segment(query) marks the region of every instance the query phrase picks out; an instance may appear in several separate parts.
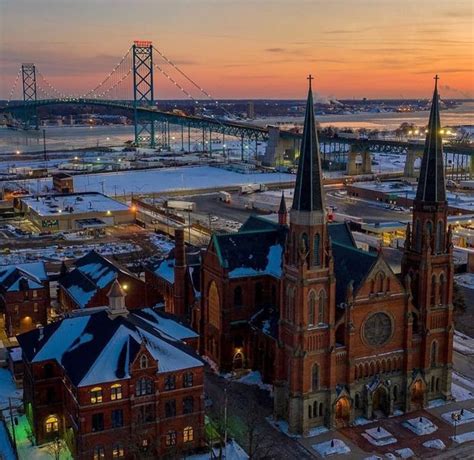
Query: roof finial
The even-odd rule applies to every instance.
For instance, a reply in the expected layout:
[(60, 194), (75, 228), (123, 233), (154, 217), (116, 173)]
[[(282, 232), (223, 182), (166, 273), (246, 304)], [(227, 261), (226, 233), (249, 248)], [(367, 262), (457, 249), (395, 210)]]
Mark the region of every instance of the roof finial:
[(437, 73), (434, 78), (435, 82), (435, 88), (437, 88), (437, 83), (439, 79), (439, 77)]
[(313, 89), (312, 88), (312, 81), (314, 78), (310, 73), (307, 78), (309, 82), (309, 90)]

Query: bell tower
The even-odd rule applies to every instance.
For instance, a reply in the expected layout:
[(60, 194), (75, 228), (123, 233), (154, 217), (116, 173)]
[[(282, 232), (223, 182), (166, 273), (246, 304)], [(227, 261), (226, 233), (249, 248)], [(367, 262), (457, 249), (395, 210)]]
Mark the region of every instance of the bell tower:
[(288, 421), (290, 432), (302, 433), (313, 426), (320, 425), (326, 422), (330, 393), (328, 388), (335, 386), (335, 375), (334, 330), (335, 283), (322, 180), (319, 146), (315, 123), (311, 82), (314, 78), (310, 75), (303, 134), (293, 201), (290, 213), (289, 230), (285, 249), (282, 284), (277, 377), (275, 384), (275, 415)]
[(425, 379), (427, 399), (450, 398), (452, 358), (453, 328), (453, 307), (452, 303), (454, 271), (452, 253), (451, 229), (447, 224), (448, 206), (446, 196), (442, 138), (439, 109), (438, 76), (435, 76), (435, 84), (419, 179), (413, 206), (413, 214), (412, 225), (408, 224), (402, 267), (402, 272), (407, 288), (410, 292), (413, 305), (413, 328), (411, 353), (407, 354), (406, 371), (418, 370)]

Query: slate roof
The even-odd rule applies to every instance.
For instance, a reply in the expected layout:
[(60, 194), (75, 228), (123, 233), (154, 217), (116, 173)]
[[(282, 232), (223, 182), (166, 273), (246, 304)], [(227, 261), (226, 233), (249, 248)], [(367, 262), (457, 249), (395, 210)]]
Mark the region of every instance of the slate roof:
[(321, 163), (318, 138), (316, 131), (313, 102), (313, 98), (310, 79), (306, 108), (303, 133), (296, 181), (292, 209), (294, 210), (311, 212), (312, 211), (325, 211), (323, 188), (322, 185)]
[(439, 97), (437, 89), (437, 75), (435, 78), (435, 85), (432, 102), (428, 127), (428, 132), (426, 137), (416, 196), (416, 201), (428, 202), (432, 203), (437, 202), (446, 202), (445, 177), (441, 129), (439, 109)]
[(279, 226), (278, 223), (269, 220), (263, 217), (257, 216), (252, 214), (244, 223), (239, 229), (239, 233), (247, 231), (264, 230), (277, 230)]
[(336, 241), (332, 241), (332, 249), (334, 260), (334, 269), (336, 280), (336, 305), (346, 301), (347, 288), (351, 279), (353, 282), (353, 287), (354, 291), (358, 289), (370, 271), (377, 259), (377, 255), (357, 248), (352, 245), (342, 244)]
[(132, 315), (110, 318), (105, 310), (85, 315), (69, 317), (59, 322), (50, 324), (41, 329), (36, 329), (22, 334), (17, 337), (24, 354), (30, 362), (40, 362), (48, 360), (56, 360), (64, 369), (73, 384), (79, 387), (126, 379), (130, 376), (130, 365), (136, 357), (142, 343), (158, 363), (158, 372), (168, 372), (203, 366), (202, 361), (194, 352), (179, 341), (162, 333), (151, 325)]
[(273, 308), (264, 308), (260, 310), (251, 318), (250, 323), (251, 327), (252, 327), (277, 340), (278, 340), (278, 330), (279, 314), (277, 310)]
[(48, 278), (45, 267), (44, 262), (39, 262), (33, 263), (0, 266), (0, 287), (7, 292), (17, 292), (26, 288), (30, 289), (40, 289), (46, 287), (42, 284), (49, 279)]
[(92, 250), (83, 257), (79, 259), (75, 262), (75, 269), (59, 279), (59, 283), (68, 293), (73, 298), (80, 308), (84, 308), (98, 291), (110, 285), (117, 277), (120, 272), (132, 277), (136, 277), (132, 273), (116, 265), (105, 257)]

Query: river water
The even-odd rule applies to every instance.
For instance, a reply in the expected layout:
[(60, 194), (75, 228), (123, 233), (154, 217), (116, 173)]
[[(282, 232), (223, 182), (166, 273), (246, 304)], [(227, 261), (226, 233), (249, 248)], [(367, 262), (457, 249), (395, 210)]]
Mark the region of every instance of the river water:
[[(47, 150), (67, 150), (100, 146), (122, 145), (134, 137), (134, 128), (130, 125), (111, 125), (109, 126), (53, 126), (45, 128), (47, 145)], [(392, 130), (400, 126), (404, 122), (414, 123), (418, 126), (425, 126), (428, 121), (429, 112), (396, 113), (364, 113), (341, 115), (324, 115), (315, 117), (322, 126), (330, 126), (387, 130)], [(15, 131), (0, 127), (0, 153), (41, 151), (43, 147), (42, 131)], [(464, 103), (457, 107), (441, 112), (441, 119), (443, 126), (469, 126), (474, 127), (474, 101)], [(253, 123), (261, 125), (280, 123), (303, 123), (303, 118), (295, 117), (291, 118), (269, 118), (257, 120)], [(176, 136), (176, 142), (180, 143), (180, 132), (171, 133)], [(199, 135), (195, 135), (195, 142), (199, 140)]]

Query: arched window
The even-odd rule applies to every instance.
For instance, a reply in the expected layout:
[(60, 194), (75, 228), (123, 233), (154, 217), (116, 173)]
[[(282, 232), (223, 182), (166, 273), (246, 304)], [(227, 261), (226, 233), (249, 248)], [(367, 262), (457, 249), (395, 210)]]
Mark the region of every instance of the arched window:
[(436, 384), (435, 389), (436, 387), (436, 392), (439, 392), (440, 390), (440, 378), (436, 378)]
[(317, 266), (321, 264), (320, 257), (320, 237), (319, 233), (314, 235), (313, 244), (313, 266)]
[(438, 351), (438, 344), (436, 340), (433, 340), (431, 344), (431, 366), (434, 367), (437, 365), (438, 355), (437, 357)]
[(425, 227), (426, 229), (426, 234), (428, 238), (431, 238), (433, 235), (433, 224), (429, 219), (426, 223)]
[(319, 406), (319, 416), (323, 416), (323, 403), (320, 403)]
[(95, 387), (90, 390), (90, 400), (91, 404), (101, 403), (103, 400), (102, 388), (100, 387)]
[(433, 375), (431, 378), (430, 391), (433, 392), (434, 392), (435, 386), (435, 378)]
[(137, 382), (135, 390), (135, 395), (138, 396), (142, 396), (152, 394), (154, 385), (152, 379), (144, 377), (141, 377)]
[(111, 400), (118, 400), (122, 399), (122, 386), (119, 384), (113, 384), (111, 387)]
[(439, 220), (437, 224), (436, 239), (436, 252), (439, 253), (443, 252), (444, 248), (443, 249), (444, 243), (443, 245), (444, 241), (443, 220)]
[(167, 447), (173, 446), (176, 445), (177, 438), (176, 431), (173, 431), (171, 430), (167, 432), (165, 438), (165, 443)]
[(421, 227), (419, 219), (417, 219), (415, 223), (415, 234), (416, 250), (420, 251), (421, 249), (422, 236)]
[(309, 295), (308, 306), (308, 324), (310, 325), (314, 325), (315, 323), (316, 303), (316, 295), (314, 291), (311, 291)]
[(239, 307), (243, 305), (242, 287), (241, 286), (237, 286), (234, 290), (234, 307)]
[(295, 321), (294, 320), (294, 289), (288, 286), (287, 291), (287, 320), (291, 322)]
[(432, 275), (431, 284), (431, 305), (436, 306), (437, 302), (436, 303), (437, 285), (437, 279), (435, 274)]
[(192, 442), (194, 439), (194, 434), (193, 427), (189, 426), (188, 426), (184, 428), (183, 433), (183, 442)]
[(316, 362), (312, 367), (312, 390), (315, 391), (319, 389), (319, 366)]
[(376, 291), (380, 293), (384, 291), (384, 277), (385, 277), (383, 272), (379, 272), (376, 276)]
[(314, 401), (313, 404), (313, 417), (317, 417), (318, 415), (318, 405), (317, 401)]
[(440, 275), (439, 284), (439, 294), (438, 303), (441, 305), (446, 305), (446, 291), (447, 293), (446, 279), (443, 273)]
[(303, 256), (306, 263), (308, 262), (309, 252), (309, 242), (308, 235), (305, 233), (301, 234), (300, 250), (302, 254), (302, 258)]
[(318, 308), (318, 323), (321, 324), (325, 323), (326, 309), (326, 294), (324, 290), (319, 291)]
[(418, 334), (420, 332), (419, 327), (419, 322), (417, 313), (412, 313), (413, 322), (412, 325), (412, 329), (414, 334)]
[(125, 455), (124, 448), (123, 444), (119, 443), (118, 443), (114, 445), (112, 451), (112, 458), (115, 459), (124, 458)]
[(310, 403), (308, 406), (308, 418), (312, 418), (312, 406)]
[(57, 417), (55, 416), (49, 416), (45, 421), (45, 429), (46, 433), (54, 433), (59, 431), (59, 422)]
[(148, 357), (146, 355), (142, 355), (140, 358), (140, 368), (142, 369), (146, 369), (148, 366)]
[(209, 323), (215, 327), (219, 328), (220, 324), (220, 303), (219, 292), (216, 284), (213, 280), (209, 285), (208, 294), (208, 313)]
[(105, 459), (105, 450), (103, 446), (95, 446), (93, 452), (93, 460), (101, 460)]
[(355, 395), (355, 407), (356, 409), (360, 409), (360, 395), (361, 394), (357, 393)]

